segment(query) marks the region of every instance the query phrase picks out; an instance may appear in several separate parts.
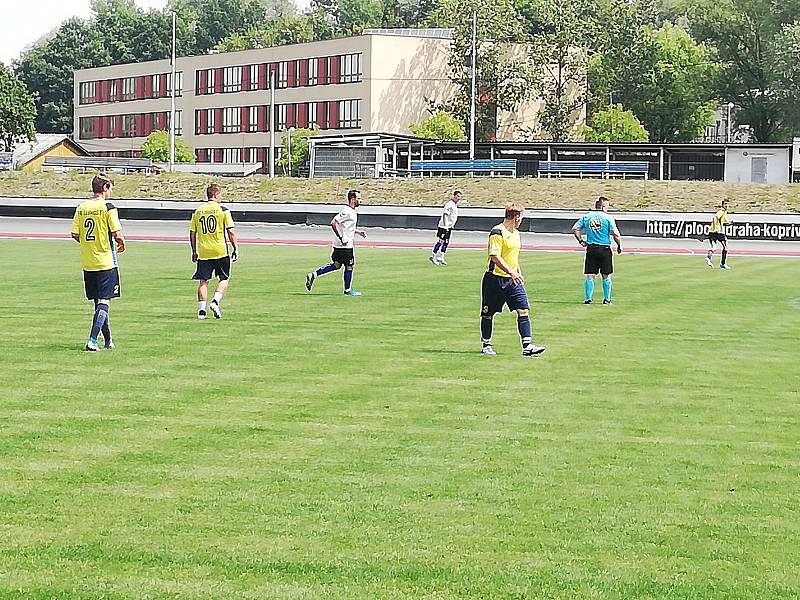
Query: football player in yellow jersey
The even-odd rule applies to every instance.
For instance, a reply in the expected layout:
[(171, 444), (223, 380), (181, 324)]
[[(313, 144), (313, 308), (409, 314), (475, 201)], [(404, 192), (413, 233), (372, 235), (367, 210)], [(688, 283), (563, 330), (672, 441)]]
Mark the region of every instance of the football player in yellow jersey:
[(496, 354), (491, 344), (494, 314), (501, 312), (505, 305), (518, 314), (518, 329), (522, 346), (522, 356), (526, 357), (537, 356), (544, 352), (545, 348), (533, 344), (527, 293), (524, 286), (524, 278), (519, 266), (519, 255), (521, 247), (520, 235), (518, 230), (523, 218), (524, 209), (521, 204), (514, 202), (506, 205), (504, 221), (491, 229), (488, 242), (488, 268), (482, 279), (481, 320), (482, 354), (492, 356)]
[[(193, 279), (199, 281), (197, 294), (198, 304), (198, 319), (203, 320), (207, 318), (206, 305), (209, 280), (216, 274), (219, 281), (209, 308), (217, 319), (223, 318), (220, 304), (227, 288), (230, 275), (231, 263), (238, 261), (238, 242), (231, 213), (228, 208), (222, 206), (222, 187), (213, 183), (207, 189), (207, 201), (193, 213), (190, 228), (190, 242), (192, 250), (192, 259), (197, 265)], [(228, 254), (227, 240), (231, 242), (232, 254)]]
[(727, 270), (731, 268), (727, 265), (727, 239), (724, 227), (731, 223), (727, 213), (729, 201), (725, 198), (721, 203), (720, 208), (713, 217), (709, 231), (708, 239), (710, 244), (710, 248), (707, 253), (706, 262), (708, 266), (713, 267), (712, 257), (716, 248), (718, 242), (721, 247), (721, 257), (720, 268)]
[(80, 204), (76, 210), (72, 225), (71, 236), (80, 246), (86, 298), (94, 301), (95, 309), (90, 335), (84, 350), (91, 351), (98, 351), (98, 337), (102, 331), (105, 342), (105, 347), (111, 349), (115, 347), (112, 340), (108, 313), (111, 298), (120, 297), (120, 284), (117, 259), (117, 253), (124, 253), (125, 245), (117, 210), (110, 201), (112, 195), (113, 181), (102, 173), (94, 177), (92, 181), (93, 198)]

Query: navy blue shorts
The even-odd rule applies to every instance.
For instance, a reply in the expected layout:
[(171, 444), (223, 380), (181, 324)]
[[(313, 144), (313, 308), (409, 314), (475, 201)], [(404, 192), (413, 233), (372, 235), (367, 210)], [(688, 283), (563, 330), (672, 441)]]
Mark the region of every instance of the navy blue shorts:
[(120, 296), (120, 284), (118, 268), (98, 271), (84, 271), (84, 279), (86, 298), (90, 300), (109, 300)]
[(505, 304), (511, 311), (522, 309), (529, 309), (529, 303), (525, 287), (519, 284), (515, 284), (510, 277), (502, 277), (485, 271), (482, 282), (481, 316), (489, 317), (502, 311)]
[(224, 281), (230, 278), (231, 261), (229, 255), (221, 258), (216, 259), (198, 260), (195, 273), (192, 278), (196, 280), (203, 280), (207, 281), (211, 279), (216, 275), (220, 281)]
[(355, 263), (354, 248), (340, 248), (334, 247), (332, 253), (331, 258), (332, 262), (341, 264), (347, 267), (353, 267)]

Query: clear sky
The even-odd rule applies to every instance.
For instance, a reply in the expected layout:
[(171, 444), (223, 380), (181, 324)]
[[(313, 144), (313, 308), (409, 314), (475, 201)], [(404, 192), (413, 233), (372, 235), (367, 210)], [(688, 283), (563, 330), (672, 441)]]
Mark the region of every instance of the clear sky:
[[(17, 59), (25, 48), (38, 40), (43, 36), (59, 26), (65, 20), (74, 16), (85, 18), (89, 17), (91, 0), (0, 0), (0, 22), (2, 22), (2, 34), (0, 34), (0, 61), (8, 65), (13, 59)], [(137, 5), (145, 9), (163, 9), (169, 0), (136, 0)], [(295, 4), (302, 9), (308, 7), (310, 0), (296, 0)]]

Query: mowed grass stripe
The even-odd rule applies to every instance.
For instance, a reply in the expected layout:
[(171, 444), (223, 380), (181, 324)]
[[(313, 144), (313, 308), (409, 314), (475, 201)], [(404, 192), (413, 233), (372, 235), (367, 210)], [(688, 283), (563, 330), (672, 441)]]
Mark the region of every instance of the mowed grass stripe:
[(338, 274), (319, 279), (311, 296), (303, 288), (304, 273), (326, 260), (328, 251), (318, 248), (246, 247), (224, 303), (225, 320), (197, 322), (186, 248), (133, 243), (123, 259), (123, 296), (110, 311), (118, 351), (82, 354), (91, 307), (83, 300), (76, 246), (54, 242), (0, 242), (3, 257), (25, 268), (10, 270), (5, 310), (0, 317), (7, 345), (0, 380), (3, 396), (0, 435), (0, 512), (4, 515), (0, 548), (0, 597), (19, 598), (715, 598), (794, 598), (799, 587), (797, 485), (798, 393), (795, 332), (800, 324), (793, 260), (738, 259), (731, 273), (708, 269), (700, 258), (619, 256), (613, 306), (583, 306), (579, 255), (527, 254), (522, 258), (533, 303), (534, 337), (549, 350), (535, 361), (520, 358), (515, 319), (506, 313), (495, 320), (496, 361), (478, 355), (479, 282), (485, 259), (479, 252), (453, 252), (448, 268), (431, 267), (423, 250), (360, 250), (355, 281), (364, 298), (342, 298)]

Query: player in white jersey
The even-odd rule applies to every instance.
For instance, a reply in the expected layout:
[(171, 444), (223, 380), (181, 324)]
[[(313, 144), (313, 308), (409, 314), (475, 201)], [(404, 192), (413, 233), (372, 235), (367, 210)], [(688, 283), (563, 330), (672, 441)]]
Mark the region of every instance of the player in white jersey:
[(310, 293), (317, 277), (337, 270), (344, 266), (345, 270), (343, 276), (344, 294), (348, 296), (360, 296), (361, 293), (352, 289), (353, 268), (355, 263), (354, 252), (354, 238), (357, 234), (363, 238), (367, 237), (366, 232), (357, 228), (357, 215), (356, 208), (361, 204), (361, 193), (356, 190), (350, 190), (347, 197), (348, 202), (331, 221), (330, 225), (334, 235), (331, 262), (307, 274), (306, 281), (306, 288)]
[(433, 247), (432, 254), (429, 259), (433, 265), (447, 265), (445, 256), (450, 240), (452, 229), (454, 228), (458, 218), (458, 204), (463, 198), (462, 192), (457, 190), (453, 192), (453, 197), (445, 205), (438, 224), (437, 233), (437, 241)]

